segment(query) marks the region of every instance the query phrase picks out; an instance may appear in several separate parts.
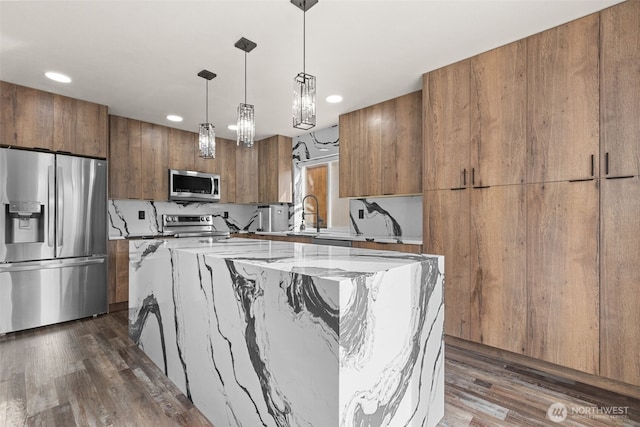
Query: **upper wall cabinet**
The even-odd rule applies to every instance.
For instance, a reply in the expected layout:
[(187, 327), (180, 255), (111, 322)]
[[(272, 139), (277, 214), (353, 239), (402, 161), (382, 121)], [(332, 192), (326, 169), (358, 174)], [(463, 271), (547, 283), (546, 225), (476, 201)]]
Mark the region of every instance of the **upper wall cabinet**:
[(169, 158), (168, 147), (169, 135), (168, 128), (162, 126), (116, 116), (110, 116), (110, 124), (109, 199), (137, 199), (161, 201), (168, 201), (168, 170)]
[(414, 194), (421, 193), (422, 169), (422, 158), (421, 111), (422, 93), (419, 91), (340, 116), (339, 120), (340, 146), (340, 197), (353, 197)]
[(194, 152), (194, 170), (203, 172), (219, 174), (221, 178), (221, 192), (220, 203), (234, 203), (236, 199), (236, 141), (216, 137), (216, 159), (205, 159), (200, 157), (197, 145), (197, 134)]
[(258, 203), (258, 148), (254, 145), (251, 149), (242, 145), (236, 147), (236, 155), (235, 159), (236, 165), (236, 195), (235, 202), (239, 204), (247, 204)]
[(195, 170), (195, 156), (197, 155), (196, 150), (198, 142), (198, 134), (173, 128), (168, 128), (169, 165), (170, 169), (185, 170)]
[(0, 92), (2, 100), (0, 110), (0, 144), (13, 146), (61, 151), (93, 157), (106, 158), (108, 141), (108, 115), (106, 106), (96, 104), (0, 81)]
[(601, 176), (610, 178), (640, 174), (640, 68), (640, 1), (628, 1), (602, 11), (601, 16), (600, 86), (601, 104)]
[(531, 183), (592, 178), (598, 175), (599, 131), (598, 49), (599, 43), (599, 14), (593, 14), (527, 38), (528, 124), (528, 149), (527, 182)]
[(254, 148), (258, 150), (259, 173), (258, 180), (258, 199), (259, 203), (292, 203), (292, 139), (281, 135), (277, 135), (272, 137), (256, 142)]

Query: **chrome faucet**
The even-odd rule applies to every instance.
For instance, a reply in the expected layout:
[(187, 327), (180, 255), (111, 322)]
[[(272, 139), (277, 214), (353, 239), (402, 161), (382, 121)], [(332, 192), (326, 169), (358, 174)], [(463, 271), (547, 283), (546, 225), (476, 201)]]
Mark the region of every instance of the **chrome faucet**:
[[(301, 231), (305, 230), (305, 223), (304, 225), (305, 214), (310, 215), (315, 215), (316, 217), (316, 230), (318, 234), (320, 231), (320, 224), (322, 220), (322, 219), (319, 215), (319, 209), (318, 200), (316, 196), (311, 194), (303, 197), (302, 204), (303, 209), (302, 214), (302, 223), (300, 229)], [(305, 207), (305, 200), (309, 197), (314, 198), (316, 206), (315, 213), (306, 213), (305, 210), (304, 205)]]

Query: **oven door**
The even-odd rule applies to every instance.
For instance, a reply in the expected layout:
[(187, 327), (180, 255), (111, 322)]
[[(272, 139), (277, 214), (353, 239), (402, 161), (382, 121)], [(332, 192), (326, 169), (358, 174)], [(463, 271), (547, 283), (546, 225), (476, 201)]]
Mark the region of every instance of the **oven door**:
[(220, 176), (216, 174), (211, 174), (192, 171), (186, 171), (169, 169), (169, 199), (173, 201), (205, 201), (214, 202), (220, 200)]

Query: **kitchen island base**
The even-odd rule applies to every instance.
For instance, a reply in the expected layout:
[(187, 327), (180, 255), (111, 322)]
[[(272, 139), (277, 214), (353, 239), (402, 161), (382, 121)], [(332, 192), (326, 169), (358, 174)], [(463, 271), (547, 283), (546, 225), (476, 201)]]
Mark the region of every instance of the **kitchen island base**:
[(191, 238), (130, 241), (130, 336), (215, 426), (435, 426), (444, 414), (443, 257), (260, 240)]

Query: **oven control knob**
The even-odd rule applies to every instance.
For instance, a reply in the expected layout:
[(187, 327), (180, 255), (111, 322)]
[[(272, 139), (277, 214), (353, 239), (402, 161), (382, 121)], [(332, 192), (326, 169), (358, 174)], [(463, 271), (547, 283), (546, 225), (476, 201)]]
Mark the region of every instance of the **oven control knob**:
[(166, 216), (166, 221), (167, 223), (172, 221), (172, 217), (168, 216), (167, 218)]
[(205, 218), (207, 222), (210, 222), (211, 220), (211, 216), (206, 216)]

